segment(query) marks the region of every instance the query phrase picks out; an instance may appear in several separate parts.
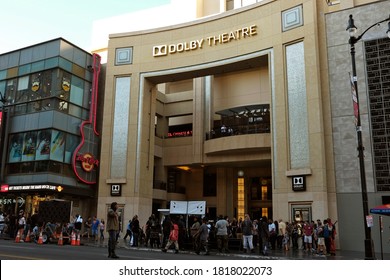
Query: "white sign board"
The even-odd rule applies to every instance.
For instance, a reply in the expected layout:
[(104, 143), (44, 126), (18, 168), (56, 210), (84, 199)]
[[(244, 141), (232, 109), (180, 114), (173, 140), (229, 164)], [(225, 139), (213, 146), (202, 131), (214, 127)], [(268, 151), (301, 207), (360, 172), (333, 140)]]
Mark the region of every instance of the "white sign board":
[(206, 202), (204, 201), (171, 201), (170, 204), (170, 214), (183, 214), (200, 215), (204, 215), (206, 210)]
[(170, 204), (170, 214), (187, 214), (187, 210), (188, 202), (186, 201), (171, 201)]
[(197, 215), (205, 215), (206, 207), (206, 202), (204, 201), (189, 201), (188, 204), (188, 208), (187, 212), (188, 214)]

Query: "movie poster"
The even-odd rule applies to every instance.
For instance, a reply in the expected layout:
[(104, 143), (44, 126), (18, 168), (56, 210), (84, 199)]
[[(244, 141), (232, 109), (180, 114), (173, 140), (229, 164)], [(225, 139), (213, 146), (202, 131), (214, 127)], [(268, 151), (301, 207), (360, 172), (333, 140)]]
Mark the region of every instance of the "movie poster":
[(23, 136), (23, 135), (24, 134), (15, 134), (10, 136), (10, 142), (9, 140), (10, 145), (9, 150), (9, 162), (11, 163), (16, 162), (20, 162), (22, 157)]
[(38, 136), (36, 152), (35, 159), (38, 160), (48, 160), (50, 157), (50, 150), (51, 134), (51, 130), (44, 130), (39, 132), (38, 131)]
[(35, 132), (30, 132), (24, 133), (23, 147), (22, 160), (23, 161), (31, 161), (35, 159), (35, 152), (37, 136), (37, 132), (33, 131)]
[(64, 132), (54, 130), (52, 131), (51, 140), (51, 144), (50, 159), (58, 161), (63, 162), (64, 158), (65, 143), (65, 139), (66, 135)]

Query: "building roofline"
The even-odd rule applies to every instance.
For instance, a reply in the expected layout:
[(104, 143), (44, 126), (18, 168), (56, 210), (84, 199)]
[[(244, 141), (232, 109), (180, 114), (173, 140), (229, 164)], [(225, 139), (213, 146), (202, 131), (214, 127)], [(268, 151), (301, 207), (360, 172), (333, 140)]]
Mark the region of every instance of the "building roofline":
[(67, 40), (62, 37), (58, 37), (53, 39), (41, 42), (24, 47), (10, 51), (3, 53), (0, 54), (0, 56), (7, 55), (16, 52), (31, 48), (37, 46), (47, 44), (51, 42), (58, 41), (63, 41), (80, 50), (84, 52), (92, 55), (92, 53), (83, 49), (82, 48)]

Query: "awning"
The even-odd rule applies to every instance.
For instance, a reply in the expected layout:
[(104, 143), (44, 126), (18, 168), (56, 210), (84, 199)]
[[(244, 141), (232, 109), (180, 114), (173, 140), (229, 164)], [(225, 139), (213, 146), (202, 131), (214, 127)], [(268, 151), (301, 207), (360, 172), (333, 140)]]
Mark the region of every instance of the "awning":
[(380, 205), (370, 209), (370, 213), (375, 214), (385, 215), (390, 216), (390, 204), (383, 204), (385, 205)]

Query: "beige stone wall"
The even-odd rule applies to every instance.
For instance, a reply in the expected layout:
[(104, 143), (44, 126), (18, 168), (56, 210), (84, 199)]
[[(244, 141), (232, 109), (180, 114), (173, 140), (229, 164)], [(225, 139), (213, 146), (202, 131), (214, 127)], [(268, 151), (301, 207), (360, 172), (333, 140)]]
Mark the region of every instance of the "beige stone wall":
[[(160, 177), (165, 167), (181, 165), (193, 165), (194, 172), (186, 175), (186, 199), (201, 199), (201, 164), (211, 164), (218, 165), (218, 198), (206, 198), (210, 206), (217, 207), (217, 211), (231, 215), (235, 206), (236, 171), (240, 168), (245, 169), (245, 174), (266, 175), (273, 177), (273, 217), (291, 220), (291, 206), (295, 204), (306, 204), (312, 207), (313, 217), (336, 216), (333, 148), (330, 103), (328, 94), (327, 63), (325, 46), (324, 14), (338, 9), (342, 6), (327, 7), (324, 1), (266, 1), (236, 10), (202, 19), (186, 24), (139, 32), (112, 34), (109, 41), (103, 134), (99, 206), (110, 201), (108, 184), (112, 182), (122, 182), (125, 189), (124, 196), (117, 199), (124, 203), (132, 203), (126, 211), (130, 215), (138, 213), (143, 221), (151, 212), (151, 202), (154, 195), (152, 189), (154, 157), (161, 158)], [(300, 41), (304, 41), (309, 140), (310, 166), (302, 170), (290, 170), (289, 148), (288, 113), (285, 59), (285, 46)], [(205, 123), (204, 116), (208, 104), (204, 102), (204, 76), (212, 76), (213, 111), (253, 103), (269, 103), (271, 107), (272, 131), (269, 135), (248, 135), (204, 142)], [(131, 74), (132, 79), (131, 90), (129, 135), (127, 156), (128, 160), (126, 178), (110, 178), (110, 172), (112, 120), (113, 107), (114, 77)], [(193, 121), (193, 137), (156, 140), (154, 136), (154, 117), (155, 111), (165, 117), (192, 113)], [(303, 25), (282, 33), (282, 12), (299, 5), (303, 6)], [(184, 51), (157, 57), (152, 56), (154, 46), (169, 45), (178, 46), (185, 43), (195, 46), (193, 50)], [(133, 63), (129, 65), (114, 66), (116, 48), (133, 46)], [(252, 35), (222, 43), (214, 43), (213, 37), (252, 27)], [(298, 193), (291, 190), (291, 175), (307, 175), (307, 192)], [(210, 151), (218, 150), (222, 153), (210, 155)], [(165, 196), (161, 193), (155, 196), (161, 199)], [(158, 129), (161, 134), (167, 133), (164, 129)], [(167, 194), (167, 200), (175, 196)], [(161, 122), (166, 127), (166, 119)]]

